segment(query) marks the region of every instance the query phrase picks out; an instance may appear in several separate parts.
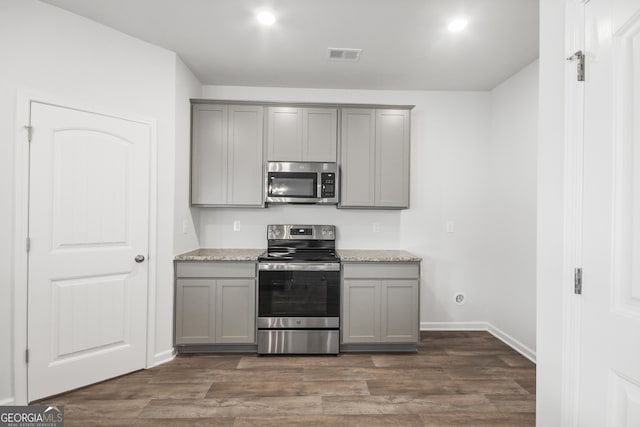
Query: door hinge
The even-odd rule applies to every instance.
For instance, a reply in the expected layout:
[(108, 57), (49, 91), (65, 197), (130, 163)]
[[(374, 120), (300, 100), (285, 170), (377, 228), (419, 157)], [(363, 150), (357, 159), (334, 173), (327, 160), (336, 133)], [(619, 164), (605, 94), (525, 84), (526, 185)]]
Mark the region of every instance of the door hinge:
[(26, 240), (26, 251), (29, 252), (30, 252), (31, 242), (30, 237), (27, 237)]
[(26, 363), (29, 363), (29, 349), (26, 349), (25, 352), (25, 359)]
[(579, 295), (583, 294), (582, 293), (582, 268), (575, 268), (574, 271), (574, 294)]
[(576, 52), (571, 56), (565, 59), (572, 61), (570, 60), (578, 60), (577, 65), (577, 81), (584, 81), (585, 79), (585, 57), (584, 53), (580, 50)]
[(32, 140), (33, 131), (33, 127), (30, 125), (25, 125), (24, 128), (27, 129), (28, 139), (29, 144)]

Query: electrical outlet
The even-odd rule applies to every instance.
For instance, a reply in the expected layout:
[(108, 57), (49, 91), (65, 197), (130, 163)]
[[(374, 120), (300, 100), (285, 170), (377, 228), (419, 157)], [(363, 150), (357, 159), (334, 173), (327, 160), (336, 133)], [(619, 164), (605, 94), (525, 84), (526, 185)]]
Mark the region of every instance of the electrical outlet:
[(182, 223), (182, 230), (183, 234), (188, 234), (188, 223), (186, 219), (184, 219)]
[(239, 220), (234, 220), (233, 223), (233, 231), (240, 231), (241, 227), (241, 224)]
[(446, 233), (454, 233), (454, 222), (452, 221), (447, 221), (446, 224)]
[(380, 232), (380, 223), (376, 222), (374, 222), (373, 225), (373, 232), (376, 233)]

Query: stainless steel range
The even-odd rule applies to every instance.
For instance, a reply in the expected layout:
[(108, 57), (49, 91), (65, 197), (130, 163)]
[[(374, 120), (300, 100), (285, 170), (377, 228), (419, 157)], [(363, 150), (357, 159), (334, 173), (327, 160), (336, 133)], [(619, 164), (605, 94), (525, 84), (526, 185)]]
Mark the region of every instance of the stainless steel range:
[(258, 354), (335, 354), (339, 353), (340, 301), (340, 262), (335, 252), (335, 226), (327, 225), (268, 225), (267, 230), (268, 250), (259, 258), (258, 307)]

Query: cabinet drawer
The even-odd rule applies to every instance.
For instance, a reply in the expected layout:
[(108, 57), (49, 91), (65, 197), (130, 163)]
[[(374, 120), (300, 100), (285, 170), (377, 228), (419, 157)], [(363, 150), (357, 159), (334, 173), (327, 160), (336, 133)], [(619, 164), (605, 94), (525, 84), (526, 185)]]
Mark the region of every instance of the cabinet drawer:
[(176, 263), (176, 276), (179, 278), (209, 278), (213, 277), (218, 278), (255, 278), (256, 274), (256, 264), (252, 262), (224, 262), (206, 261), (204, 262), (180, 262)]
[(386, 278), (399, 279), (415, 279), (419, 278), (419, 263), (406, 263), (384, 262), (374, 262), (370, 263), (344, 263), (342, 267), (343, 271), (343, 276), (345, 279), (352, 278), (361, 278), (382, 279)]

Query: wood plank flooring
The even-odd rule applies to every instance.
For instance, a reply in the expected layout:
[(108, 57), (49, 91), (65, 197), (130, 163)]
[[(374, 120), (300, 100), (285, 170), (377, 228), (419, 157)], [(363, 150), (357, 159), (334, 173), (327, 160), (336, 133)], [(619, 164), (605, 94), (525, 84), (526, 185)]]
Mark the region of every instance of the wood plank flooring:
[(66, 426), (318, 426), (535, 426), (535, 365), (487, 332), (422, 332), (419, 352), (410, 354), (342, 354), (338, 356), (318, 356), (296, 357), (241, 355), (185, 355), (158, 367), (137, 372), (42, 401), (37, 404), (64, 404)]

